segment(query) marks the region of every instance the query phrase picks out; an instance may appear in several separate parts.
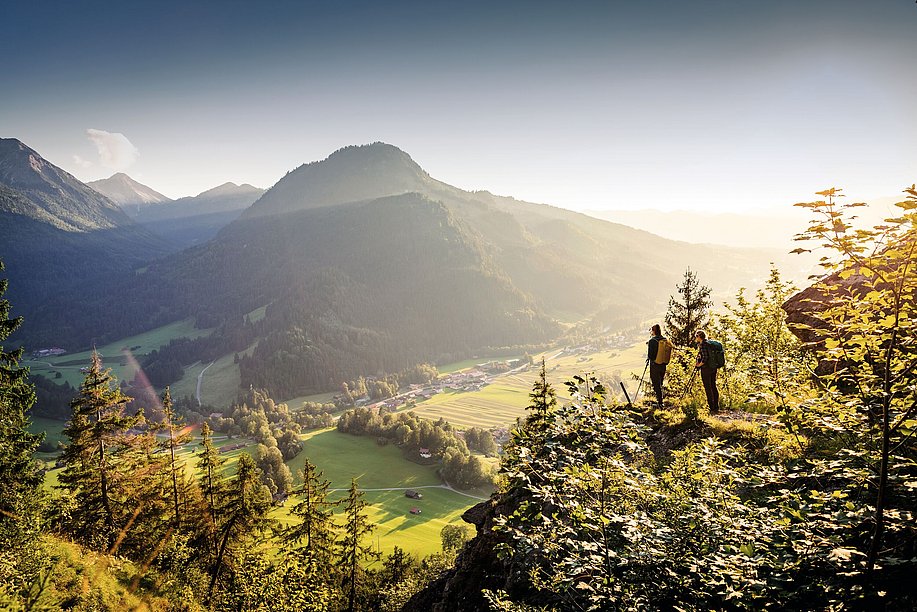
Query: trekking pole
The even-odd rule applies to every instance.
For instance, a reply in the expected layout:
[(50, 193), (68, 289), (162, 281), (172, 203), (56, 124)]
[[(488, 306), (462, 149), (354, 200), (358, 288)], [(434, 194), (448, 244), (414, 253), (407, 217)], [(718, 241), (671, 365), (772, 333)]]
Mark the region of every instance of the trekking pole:
[(679, 403), (681, 403), (687, 394), (690, 389), (698, 370), (699, 369), (695, 367), (689, 380), (680, 398), (679, 399)]
[(645, 366), (643, 373), (641, 376), (637, 391), (634, 398), (635, 405), (638, 400), (649, 364), (649, 360), (647, 360)]
[(633, 407), (633, 404), (625, 387), (623, 381), (620, 381), (620, 385), (622, 389), (627, 400), (628, 404), (629, 407)]

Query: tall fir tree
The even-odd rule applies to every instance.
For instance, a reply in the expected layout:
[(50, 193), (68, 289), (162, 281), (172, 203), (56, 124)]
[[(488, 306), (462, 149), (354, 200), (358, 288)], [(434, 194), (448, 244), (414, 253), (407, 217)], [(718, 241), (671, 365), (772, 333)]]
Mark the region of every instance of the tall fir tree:
[[(0, 608), (6, 588), (12, 587), (10, 595), (15, 599), (37, 576), (40, 560), (37, 556), (43, 497), (41, 490), (42, 476), (32, 454), (41, 442), (42, 436), (28, 433), (29, 421), (27, 412), (35, 402), (34, 386), (28, 381), (28, 370), (18, 365), (24, 352), (21, 347), (7, 352), (0, 344)], [(8, 286), (7, 279), (0, 279), (0, 342), (6, 340), (22, 323), (22, 317), (10, 318), (10, 302), (2, 297)], [(5, 269), (0, 260), (0, 273)]]
[(693, 347), (696, 331), (706, 326), (709, 322), (709, 311), (712, 305), (710, 298), (711, 289), (700, 284), (695, 273), (689, 267), (685, 272), (682, 283), (677, 286), (678, 300), (673, 294), (670, 298), (665, 318), (665, 333), (668, 339), (675, 345), (681, 347)]
[(362, 565), (365, 561), (371, 561), (378, 560), (381, 555), (373, 548), (372, 544), (365, 544), (364, 540), (375, 530), (376, 526), (368, 520), (365, 510), (367, 503), (353, 478), (345, 502), (345, 521), (342, 527), (342, 535), (338, 542), (338, 566), (344, 579), (343, 586), (347, 594), (347, 604), (346, 611), (351, 612), (357, 610), (357, 598), (361, 589), (364, 572)]
[(138, 422), (141, 417), (125, 415), (124, 408), (132, 399), (121, 392), (111, 371), (103, 368), (100, 355), (93, 350), (90, 365), (80, 388), (80, 394), (71, 403), (71, 417), (63, 432), (70, 439), (61, 456), (65, 467), (59, 477), (60, 486), (71, 494), (74, 502), (65, 528), (75, 537), (94, 547), (109, 549), (114, 545), (120, 530), (126, 526), (126, 516), (134, 512), (121, 506), (133, 503), (125, 496), (123, 473), (124, 461), (120, 464), (116, 454), (126, 446), (128, 430)]

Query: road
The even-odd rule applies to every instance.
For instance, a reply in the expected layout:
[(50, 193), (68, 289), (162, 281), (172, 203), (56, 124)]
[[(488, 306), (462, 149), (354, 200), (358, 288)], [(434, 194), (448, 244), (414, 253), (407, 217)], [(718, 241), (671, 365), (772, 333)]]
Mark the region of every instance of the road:
[(199, 374), (197, 378), (196, 394), (196, 398), (198, 402), (199, 408), (202, 404), (201, 399), (201, 393), (202, 379), (204, 372), (212, 366), (216, 361), (212, 361), (211, 363), (204, 368)]

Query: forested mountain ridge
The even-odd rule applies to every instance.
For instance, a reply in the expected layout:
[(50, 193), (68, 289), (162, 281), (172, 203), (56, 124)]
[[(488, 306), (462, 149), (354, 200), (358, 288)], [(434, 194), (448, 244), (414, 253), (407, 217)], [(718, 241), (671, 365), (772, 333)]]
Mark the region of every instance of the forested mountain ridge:
[[(644, 232), (559, 208), (459, 189), (433, 179), (402, 150), (384, 143), (343, 148), (325, 160), (300, 167), (283, 178), (214, 239), (149, 265), (141, 276), (118, 277), (74, 311), (70, 303), (49, 302), (35, 315), (34, 338), (76, 349), (111, 341), (192, 316), (200, 327), (219, 328), (212, 338), (196, 343), (203, 348), (159, 357), (190, 362), (238, 352), (243, 386), (256, 385), (282, 396), (327, 390), (356, 376), (398, 371), (420, 362), (459, 359), (497, 347), (537, 345), (556, 338), (565, 323), (590, 320), (601, 326), (629, 327), (663, 306), (674, 283), (686, 266), (715, 276), (725, 291), (751, 282), (756, 266), (763, 276), (769, 256), (762, 253), (672, 242)], [(265, 318), (252, 324), (244, 315), (266, 305)], [(178, 203), (146, 208), (162, 212)]]
[(13, 286), (11, 292), (18, 306), (30, 312), (60, 294), (60, 303), (78, 301), (81, 294), (94, 292), (96, 281), (127, 273), (168, 251), (166, 243), (136, 224), (113, 202), (46, 160), (35, 151), (16, 139), (0, 139), (0, 257), (7, 263), (7, 271)]

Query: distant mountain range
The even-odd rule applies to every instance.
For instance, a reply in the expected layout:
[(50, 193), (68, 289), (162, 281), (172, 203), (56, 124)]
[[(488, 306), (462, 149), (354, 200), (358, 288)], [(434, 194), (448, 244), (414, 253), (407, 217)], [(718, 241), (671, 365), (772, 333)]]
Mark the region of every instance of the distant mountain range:
[[(496, 347), (527, 346), (552, 340), (570, 323), (592, 320), (597, 326), (628, 327), (661, 310), (688, 265), (717, 290), (730, 291), (764, 277), (773, 252), (686, 244), (563, 209), (458, 189), (432, 178), (401, 149), (378, 143), (341, 149), (323, 161), (307, 164), (289, 173), (208, 242), (149, 263), (141, 275), (112, 279), (111, 295), (90, 296), (78, 309), (51, 302), (37, 315), (43, 340), (71, 348), (112, 340), (190, 316), (218, 331), (206, 342), (208, 354), (246, 351), (240, 358), (241, 384), (265, 387), (280, 397), (327, 389), (359, 375), (395, 371), (422, 361), (462, 358)], [(141, 215), (176, 207), (178, 201), (141, 208)], [(252, 324), (245, 314), (267, 305), (264, 318)], [(195, 358), (195, 350), (182, 349), (180, 360)], [(98, 326), (85, 313), (96, 313), (107, 324)]]
[(166, 254), (170, 247), (161, 239), (133, 222), (117, 204), (44, 159), (35, 151), (16, 139), (0, 139), (0, 256), (6, 264), (10, 287), (8, 295), (16, 311), (32, 313), (58, 294), (63, 301), (70, 294), (92, 293), (104, 279), (130, 274), (151, 259)]
[(140, 183), (123, 173), (118, 173), (109, 178), (88, 183), (94, 189), (115, 202), (135, 221), (166, 240), (176, 250), (205, 242), (211, 238), (223, 227), (237, 217), (263, 194), (265, 190), (246, 184), (240, 185), (228, 182), (194, 196), (173, 200)]

